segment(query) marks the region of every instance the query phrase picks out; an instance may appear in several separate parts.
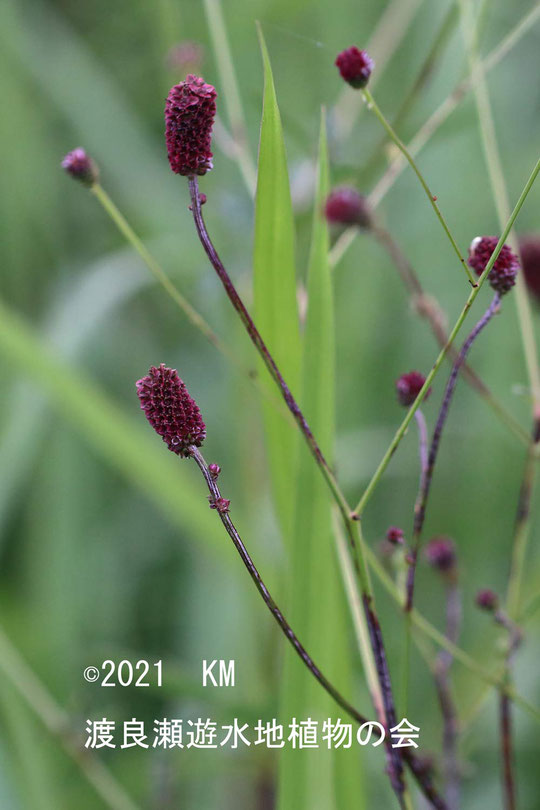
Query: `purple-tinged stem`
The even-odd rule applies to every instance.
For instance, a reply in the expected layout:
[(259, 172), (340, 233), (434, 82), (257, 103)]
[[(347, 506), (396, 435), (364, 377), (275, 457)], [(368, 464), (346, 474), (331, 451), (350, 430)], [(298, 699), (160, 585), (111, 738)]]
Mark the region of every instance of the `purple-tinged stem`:
[(301, 410), (284, 379), (258, 330), (239, 295), (214, 246), (206, 229), (201, 209), (198, 185), (198, 179), (194, 176), (189, 176), (189, 185), (191, 200), (191, 208), (200, 240), (209, 259), (225, 289), (230, 301), (241, 319), (251, 339), (262, 358), (270, 374), (281, 390), (284, 400), (304, 435), (313, 454), (319, 463), (332, 474), (330, 468), (323, 455)]
[(368, 722), (333, 686), (315, 664), (297, 637), (274, 600), (263, 581), (227, 511), (220, 510), (217, 506), (222, 498), (220, 491), (215, 479), (212, 475), (204, 458), (198, 448), (192, 445), (189, 449), (191, 457), (194, 459), (202, 473), (210, 493), (210, 499), (242, 560), (263, 600), (283, 632), (303, 662), (321, 685), (344, 710), (360, 724)]
[(502, 776), (504, 800), (504, 806), (505, 810), (516, 810), (516, 794), (514, 777), (513, 772), (513, 756), (512, 733), (511, 708), (510, 698), (505, 694), (501, 694), (499, 706), (500, 710), (501, 757), (502, 761)]
[(496, 292), (491, 303), (482, 317), (477, 323), (464, 342), (451, 371), (444, 395), (429, 450), (427, 467), (420, 493), (415, 506), (411, 557), (412, 557), (407, 579), (407, 590), (406, 609), (409, 613), (413, 608), (415, 573), (421, 537), (434, 468), (438, 453), (441, 437), (458, 378), (459, 372), (474, 341), (498, 310), (500, 303), (500, 295)]
[[(388, 722), (388, 711), (395, 717), (394, 704), (386, 657), (383, 646), (381, 630), (375, 615), (366, 564), (355, 537), (355, 525), (351, 510), (339, 487), (332, 471), (320, 449), (303, 414), (241, 299), (214, 246), (207, 231), (202, 214), (197, 176), (189, 176), (189, 186), (192, 212), (199, 239), (227, 294), (234, 308), (240, 317), (252, 341), (262, 358), (271, 376), (278, 386), (284, 399), (307, 443), (340, 511), (346, 530), (355, 569), (359, 580), (364, 602), (364, 609), (369, 630), (373, 653), (376, 663)], [(400, 750), (392, 755), (391, 776), (392, 784), (399, 787), (398, 799), (402, 807), (404, 790)], [(429, 787), (425, 779), (422, 784), (422, 768), (417, 768), (414, 775), (428, 797), (428, 792), (437, 799), (437, 794), (433, 787)], [(368, 611), (366, 605), (368, 601), (370, 606)], [(399, 765), (396, 773), (394, 765)]]
[(415, 418), (417, 423), (419, 443), (420, 473), (420, 487), (422, 487), (422, 483), (428, 467), (428, 435), (426, 421), (422, 411), (419, 407), (415, 412)]
[[(516, 810), (517, 803), (516, 796), (516, 786), (514, 776), (514, 757), (512, 723), (511, 700), (506, 692), (501, 692), (499, 698), (499, 718), (501, 762), (501, 772), (504, 802), (504, 810)], [(494, 614), (494, 620), (508, 631), (508, 644), (506, 652), (504, 681), (507, 686), (511, 681), (513, 659), (522, 641), (522, 630), (503, 610), (499, 609)]]
[[(347, 701), (319, 669), (299, 640), (271, 595), (262, 579), (226, 509), (219, 509), (218, 505), (224, 501), (216, 481), (199, 449), (190, 445), (190, 454), (197, 464), (204, 478), (210, 494), (210, 503), (214, 507), (231, 539), (260, 595), (290, 644), (311, 673), (325, 690), (348, 715), (361, 725), (369, 721), (351, 704)], [(410, 748), (402, 748), (402, 755), (422, 792), (435, 810), (448, 810), (446, 803), (439, 795), (422, 765)], [(375, 646), (381, 649), (384, 656), (379, 625), (368, 603), (365, 610), (372, 616), (370, 631), (376, 627)], [(384, 657), (382, 661), (377, 658), (377, 666), (387, 675), (388, 669)], [(404, 807), (402, 792), (397, 795), (401, 807)], [(395, 713), (391, 715), (392, 719), (388, 725), (395, 725)]]
[[(451, 653), (443, 649), (438, 655), (435, 663), (434, 676), (443, 719), (443, 749), (445, 788), (445, 795), (449, 810), (459, 810), (460, 804), (460, 772), (457, 754), (457, 741), (459, 730), (458, 717), (449, 680), (449, 672), (453, 659)], [(450, 580), (447, 586), (446, 609), (446, 629), (445, 634), (448, 640), (454, 644), (458, 641), (461, 622), (461, 599), (459, 589), (456, 581)]]

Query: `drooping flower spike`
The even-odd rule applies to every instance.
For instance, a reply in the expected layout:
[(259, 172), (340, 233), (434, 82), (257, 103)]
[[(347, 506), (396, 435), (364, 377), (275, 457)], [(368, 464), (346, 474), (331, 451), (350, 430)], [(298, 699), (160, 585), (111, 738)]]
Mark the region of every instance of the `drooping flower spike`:
[(150, 424), (167, 445), (169, 450), (182, 457), (190, 457), (190, 446), (201, 447), (206, 437), (206, 428), (198, 406), (189, 394), (185, 385), (178, 375), (177, 371), (162, 364), (158, 367), (152, 366), (147, 375), (136, 383), (137, 393), (143, 410)]
[[(488, 279), (492, 288), (502, 296), (514, 286), (520, 264), (518, 258), (508, 245), (504, 244), (489, 274)], [(470, 245), (468, 263), (478, 276), (483, 273), (499, 241), (496, 236), (484, 236), (475, 238)]]
[(374, 63), (365, 50), (359, 50), (355, 45), (339, 53), (335, 62), (343, 79), (356, 89), (362, 88), (366, 86), (374, 67)]
[(203, 79), (190, 74), (185, 80), (171, 88), (165, 105), (166, 142), (169, 161), (172, 171), (183, 176), (203, 175), (212, 168), (211, 134), (216, 112), (216, 90), (212, 85), (205, 83)]

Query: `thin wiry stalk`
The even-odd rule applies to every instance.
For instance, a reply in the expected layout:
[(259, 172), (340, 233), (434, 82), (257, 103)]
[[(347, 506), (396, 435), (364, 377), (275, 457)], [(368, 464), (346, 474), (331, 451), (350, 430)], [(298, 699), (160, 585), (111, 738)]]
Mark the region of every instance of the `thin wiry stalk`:
[(528, 450), (521, 483), (515, 522), (511, 562), (506, 603), (509, 616), (516, 621), (520, 619), (520, 603), (521, 589), (528, 537), (529, 536), (532, 500), (535, 480), (536, 461), (536, 453), (540, 445), (540, 418), (534, 420), (530, 444)]
[(354, 513), (360, 518), (366, 506), (404, 435), (412, 419), (415, 412), (424, 398), (446, 355), (463, 324), (466, 317), (495, 262), (510, 230), (514, 223), (540, 171), (540, 158), (536, 163), (523, 189), (511, 215), (505, 226), (495, 249), (483, 272), (479, 278), (476, 287), (472, 289), (466, 302), (451, 332), (445, 345), (439, 354), (431, 370), (427, 376), (425, 383), (401, 424), (358, 503)]
[(491, 303), (482, 317), (475, 326), (465, 341), (453, 366), (444, 394), (443, 399), (430, 445), (426, 470), (423, 476), (419, 496), (415, 504), (413, 534), (411, 544), (411, 562), (408, 573), (406, 611), (411, 611), (413, 604), (416, 565), (418, 556), (424, 522), (434, 469), (440, 445), (440, 441), (458, 378), (459, 372), (474, 341), (498, 310), (500, 303), (500, 296), (496, 292)]
[[(535, 454), (539, 439), (537, 435), (540, 418), (540, 365), (530, 303), (523, 274), (519, 273), (516, 282), (515, 299), (517, 319), (520, 331), (530, 387), (533, 424), (533, 429), (524, 472), (514, 536), (512, 564), (509, 585), (509, 595), (511, 602), (511, 617), (515, 616), (519, 608), (522, 566), (524, 561), (530, 521), (530, 500), (536, 476)], [(472, 76), (475, 81), (475, 96), (482, 143), (499, 221), (505, 220), (509, 206), (509, 199), (496, 134), (489, 93), (484, 70), (477, 54), (477, 36), (469, 27), (472, 10), (469, 0), (460, 0), (463, 32), (465, 37)], [(509, 235), (510, 246), (518, 253), (520, 248), (512, 230)]]
[[(443, 18), (423, 63), (413, 83), (408, 91), (404, 96), (398, 110), (392, 119), (392, 126), (397, 132), (406, 119), (413, 105), (424, 89), (434, 71), (436, 62), (442, 59), (445, 48), (457, 22), (457, 9), (455, 5), (451, 4)], [(386, 143), (386, 138), (384, 134), (365, 161), (364, 166), (372, 166), (380, 156)], [(377, 69), (375, 76), (379, 74), (379, 64), (376, 60)], [(372, 53), (369, 44), (366, 49), (368, 53)]]
[[(501, 754), (501, 773), (504, 810), (516, 810), (517, 805), (515, 776), (514, 775), (514, 755), (511, 699), (509, 695), (501, 691), (499, 699), (500, 750)], [(504, 682), (510, 685), (512, 678), (512, 666), (515, 655), (522, 641), (522, 631), (505, 612), (499, 609), (495, 613), (494, 617), (496, 622), (506, 629), (508, 633), (508, 641), (505, 658)]]
[(516, 810), (516, 793), (513, 769), (513, 757), (511, 707), (511, 702), (507, 695), (500, 695), (500, 724), (501, 746), (502, 772), (502, 778), (505, 810)]
[[(474, 87), (474, 78), (470, 76), (457, 83), (453, 90), (412, 138), (407, 147), (412, 156), (416, 157), (451, 114), (459, 105), (468, 92)], [(540, 18), (540, 3), (539, 3), (500, 41), (480, 63), (485, 75), (494, 68), (512, 49)], [(387, 170), (368, 197), (368, 202), (373, 209), (377, 208), (408, 164), (404, 156), (400, 152), (391, 163)], [(333, 247), (330, 253), (330, 263), (335, 267), (346, 253), (356, 238), (359, 229), (353, 227), (347, 229)]]
[(157, 281), (186, 316), (193, 326), (200, 331), (212, 345), (238, 368), (242, 371), (247, 380), (276, 407), (281, 409), (283, 413), (288, 415), (281, 402), (266, 389), (254, 375), (252, 370), (244, 367), (236, 356), (219, 338), (205, 319), (182, 294), (171, 280), (123, 215), (104, 188), (99, 183), (95, 183), (89, 188), (104, 210), (126, 240), (134, 249)]
[[(346, 713), (360, 724), (369, 722), (353, 705), (349, 703), (324, 675), (304, 648), (271, 595), (263, 581), (228, 512), (218, 508), (222, 495), (215, 479), (212, 475), (204, 458), (197, 447), (189, 446), (190, 454), (197, 464), (203, 476), (210, 494), (210, 501), (231, 539), (260, 595), (285, 636), (306, 667), (325, 690)], [(420, 764), (409, 748), (392, 749), (398, 756), (400, 751), (427, 798), (437, 810), (445, 810), (446, 806), (435, 790), (431, 782), (422, 771)], [(380, 629), (373, 613), (370, 631), (380, 635)], [(405, 808), (402, 789), (398, 790), (397, 785), (395, 789), (401, 807)], [(375, 646), (380, 647), (383, 639), (379, 638)], [(395, 725), (396, 719), (394, 714), (390, 725)], [(386, 678), (387, 668), (383, 669), (383, 674)], [(368, 603), (367, 610), (371, 608)], [(376, 662), (378, 667), (381, 662)]]
[[(386, 7), (378, 21), (377, 25), (367, 44), (366, 48), (376, 61), (377, 69), (371, 78), (372, 85), (376, 84), (381, 78), (388, 63), (399, 46), (406, 34), (409, 26), (422, 0), (392, 0)], [(337, 138), (344, 140), (349, 136), (362, 109), (361, 101), (357, 93), (353, 91), (348, 87), (344, 87), (331, 113)]]
[(221, 511), (218, 507), (218, 503), (222, 497), (219, 487), (199, 449), (191, 445), (188, 451), (197, 464), (204, 478), (210, 494), (210, 503), (216, 510), (222, 523), (230, 537), (259, 593), (271, 613), (297, 654), (315, 678), (334, 700), (352, 717), (361, 724), (369, 721), (349, 703), (328, 680), (316, 665), (299, 640), (271, 595), (263, 581), (227, 511)]
[[(444, 347), (447, 340), (447, 332), (444, 314), (437, 300), (425, 292), (415, 270), (392, 235), (384, 228), (374, 223), (370, 230), (377, 240), (390, 256), (409, 294), (412, 308), (420, 317), (426, 319), (439, 346)], [(484, 382), (466, 362), (461, 373), (469, 385), (480, 395), (499, 418), (514, 434), (525, 445), (529, 446), (529, 436), (526, 431), (512, 415), (499, 401)], [(455, 350), (452, 346), (447, 353), (447, 358), (450, 362), (454, 362), (457, 356)]]
[[(452, 655), (446, 650), (442, 650), (437, 657), (434, 668), (434, 676), (443, 719), (443, 759), (445, 786), (445, 795), (449, 810), (459, 810), (460, 804), (460, 786), (461, 778), (457, 752), (457, 743), (459, 731), (459, 721), (450, 683), (449, 672), (452, 662)], [(461, 621), (461, 599), (459, 589), (456, 581), (452, 580), (447, 584), (446, 605), (446, 636), (451, 642), (456, 643), (459, 637)]]
[(399, 137), (378, 106), (369, 88), (364, 88), (362, 91), (368, 107), (375, 115), (387, 133), (389, 137), (401, 152), (410, 165), (418, 179), (422, 188), (442, 227), (471, 285), (475, 287), (477, 283), (472, 274), (443, 215), (437, 202), (437, 198), (430, 189), (424, 176), (420, 170), (414, 158), (404, 143)]
[[(218, 255), (206, 229), (201, 209), (197, 178), (192, 175), (189, 179), (189, 186), (192, 204), (191, 208), (199, 238), (209, 259), (224, 287), (227, 294), (272, 377), (279, 388), (285, 401), (305, 439), (341, 513), (361, 591), (366, 619), (368, 625), (371, 645), (382, 694), (388, 727), (394, 725), (391, 721), (395, 714), (394, 702), (382, 636), (375, 611), (373, 594), (362, 548), (360, 525), (352, 518), (349, 506), (341, 492), (336, 480), (317, 443), (301, 410), (292, 394)], [(405, 790), (403, 779), (400, 752), (392, 750), (388, 752), (391, 759), (390, 774), (393, 786), (402, 802)]]
[[(471, 72), (474, 83), (475, 97), (484, 152), (500, 226), (508, 217), (510, 206), (498, 145), (485, 73), (477, 56), (475, 29), (470, 27), (471, 5), (469, 0), (460, 0), (464, 35), (466, 39)], [(517, 317), (527, 369), (532, 398), (532, 410), (533, 418), (540, 418), (540, 366), (535, 336), (531, 309), (524, 279), (522, 274), (518, 274), (514, 299)], [(511, 230), (508, 241), (511, 247), (519, 254), (519, 247), (515, 235)]]

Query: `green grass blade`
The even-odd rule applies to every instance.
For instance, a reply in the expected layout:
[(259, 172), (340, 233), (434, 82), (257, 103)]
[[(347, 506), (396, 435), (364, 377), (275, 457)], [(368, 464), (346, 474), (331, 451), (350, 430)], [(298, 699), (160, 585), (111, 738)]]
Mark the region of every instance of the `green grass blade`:
[[(300, 337), (296, 296), (294, 223), (283, 134), (269, 58), (260, 28), (259, 35), (264, 67), (264, 96), (259, 151), (255, 219), (254, 262), (254, 297), (255, 319), (262, 335), (293, 393), (297, 395), (300, 379)], [(284, 535), (290, 536), (293, 524), (294, 501), (295, 451), (298, 441), (295, 429), (279, 414), (264, 404), (264, 418), (273, 490)], [(271, 384), (268, 374), (264, 371), (264, 380)]]
[[(291, 553), (291, 602), (289, 609), (293, 626), (327, 676), (346, 694), (352, 694), (346, 605), (333, 542), (331, 505), (324, 482), (307, 448), (300, 447), (294, 546)], [(326, 223), (321, 213), (329, 185), (325, 120), (322, 116), (317, 185), (308, 276), (308, 306), (302, 359), (302, 407), (326, 457), (331, 459), (334, 442), (335, 377), (334, 324), (332, 287), (328, 259), (328, 235)], [(351, 751), (339, 749), (329, 753), (323, 744), (319, 750), (304, 751), (300, 758), (295, 751), (284, 750), (280, 759), (278, 808), (303, 807), (337, 810), (342, 807), (362, 808), (361, 775), (358, 759)], [(325, 719), (339, 716), (335, 705), (293, 654), (287, 651), (282, 688), (282, 717), (313, 718), (318, 720), (320, 730)]]

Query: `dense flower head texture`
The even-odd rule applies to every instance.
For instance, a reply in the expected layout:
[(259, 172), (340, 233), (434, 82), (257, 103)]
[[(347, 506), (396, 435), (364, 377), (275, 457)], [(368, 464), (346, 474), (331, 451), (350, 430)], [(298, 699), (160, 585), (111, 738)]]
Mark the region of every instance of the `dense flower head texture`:
[(523, 273), (528, 289), (540, 304), (540, 235), (530, 235), (520, 238), (519, 244)]
[(212, 167), (211, 134), (216, 112), (216, 90), (212, 85), (205, 83), (203, 79), (190, 74), (185, 80), (171, 88), (165, 106), (166, 143), (170, 166), (173, 172), (184, 176), (195, 175), (203, 175)]
[[(400, 376), (396, 382), (396, 391), (398, 400), (401, 405), (405, 407), (410, 407), (416, 399), (426, 380), (424, 375), (417, 371), (411, 371)], [(431, 392), (431, 387), (426, 393), (425, 400)]]
[(191, 444), (200, 448), (206, 436), (206, 428), (198, 406), (189, 394), (185, 385), (176, 371), (162, 364), (158, 367), (152, 366), (147, 375), (136, 382), (137, 393), (143, 410), (150, 424), (167, 445), (170, 450), (181, 457), (189, 457)]
[(82, 147), (78, 147), (65, 155), (61, 163), (62, 167), (71, 177), (88, 186), (92, 186), (98, 179), (99, 174), (97, 166)]
[(366, 86), (369, 80), (372, 71), (374, 67), (374, 63), (365, 50), (359, 50), (355, 45), (339, 53), (336, 58), (335, 63), (343, 79), (356, 89), (362, 88)]
[[(507, 244), (503, 244), (500, 252), (489, 274), (488, 279), (492, 288), (502, 296), (514, 286), (519, 266), (519, 259)], [(469, 249), (468, 265), (480, 276), (484, 271), (499, 241), (496, 236), (477, 237), (473, 240)]]
[(348, 186), (344, 186), (333, 189), (326, 199), (324, 213), (328, 223), (338, 225), (355, 225), (359, 227), (366, 228), (370, 226), (370, 214), (366, 198), (355, 189)]

